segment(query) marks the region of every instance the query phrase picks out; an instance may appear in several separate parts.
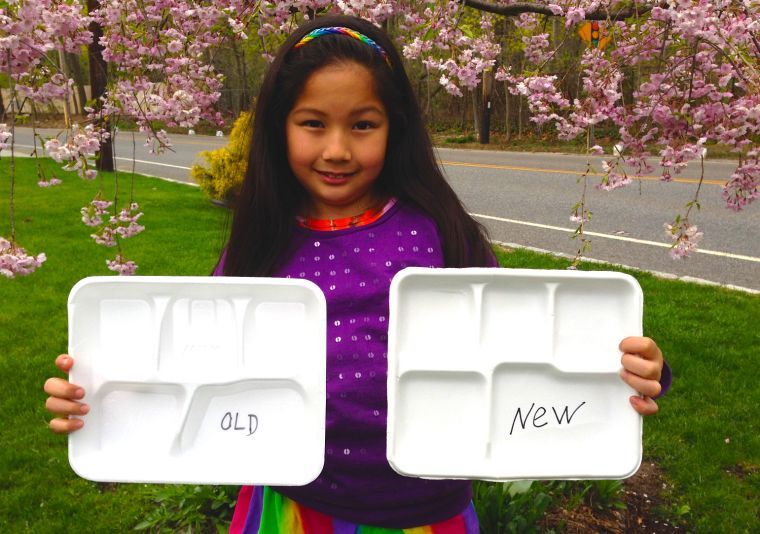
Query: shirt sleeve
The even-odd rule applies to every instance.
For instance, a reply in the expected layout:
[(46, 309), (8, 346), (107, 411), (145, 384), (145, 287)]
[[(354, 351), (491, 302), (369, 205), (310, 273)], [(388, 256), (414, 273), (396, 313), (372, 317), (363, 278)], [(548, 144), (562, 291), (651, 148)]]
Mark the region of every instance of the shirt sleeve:
[(672, 371), (670, 367), (667, 362), (664, 362), (660, 380), (661, 392), (655, 398), (659, 398), (665, 395), (670, 388), (672, 384)]

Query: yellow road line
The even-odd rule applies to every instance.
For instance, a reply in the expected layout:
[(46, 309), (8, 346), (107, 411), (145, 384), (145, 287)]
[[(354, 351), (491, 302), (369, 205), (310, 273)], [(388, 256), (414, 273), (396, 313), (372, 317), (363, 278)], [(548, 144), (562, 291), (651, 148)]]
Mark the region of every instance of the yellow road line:
[[(468, 167), (508, 170), (562, 174), (581, 176), (587, 173), (579, 171), (552, 169), (548, 169), (528, 167), (490, 164), (460, 162), (440, 160), (441, 165)], [(699, 179), (678, 178), (674, 178), (672, 182), (695, 184), (699, 183)], [(702, 184), (717, 185), (721, 186), (726, 185), (724, 181), (704, 179)], [(660, 177), (654, 176), (643, 176), (639, 178), (648, 181), (661, 181)], [(590, 172), (588, 176), (605, 176), (601, 173), (596, 173)]]

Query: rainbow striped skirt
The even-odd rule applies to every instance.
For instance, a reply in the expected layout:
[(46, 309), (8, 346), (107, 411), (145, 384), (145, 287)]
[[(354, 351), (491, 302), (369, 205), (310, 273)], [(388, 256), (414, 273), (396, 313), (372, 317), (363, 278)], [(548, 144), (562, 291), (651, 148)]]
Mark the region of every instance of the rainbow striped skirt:
[(447, 520), (430, 525), (404, 529), (391, 529), (358, 524), (345, 521), (326, 515), (299, 504), (267, 487), (257, 486), (244, 486), (241, 490), (230, 529), (230, 534), (479, 534), (478, 518), (472, 503), (461, 513)]

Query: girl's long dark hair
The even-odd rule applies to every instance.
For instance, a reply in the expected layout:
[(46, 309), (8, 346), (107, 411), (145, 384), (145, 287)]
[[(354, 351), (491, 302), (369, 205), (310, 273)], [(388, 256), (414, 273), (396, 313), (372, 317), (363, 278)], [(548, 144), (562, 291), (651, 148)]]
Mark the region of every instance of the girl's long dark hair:
[[(417, 102), (399, 55), (388, 36), (368, 21), (346, 16), (328, 16), (315, 19), (298, 27), (280, 48), (264, 79), (256, 104), (252, 139), (246, 176), (236, 203), (223, 274), (230, 276), (269, 276), (284, 258), (292, 237), (297, 212), (307, 195), (290, 170), (287, 160), (285, 132), (286, 118), (309, 76), (316, 70), (325, 66), (347, 62), (357, 62), (372, 72), (376, 91), (389, 115), (390, 127), (384, 167), (376, 182), (377, 192), (396, 196), (419, 207), (435, 220), (442, 237), (446, 267), (487, 266), (492, 256), (484, 228), (469, 216), (440, 170)], [(328, 26), (350, 27), (372, 39), (387, 52), (390, 66), (376, 50), (367, 44), (344, 35), (323, 35), (296, 49), (292, 47), (313, 29)]]

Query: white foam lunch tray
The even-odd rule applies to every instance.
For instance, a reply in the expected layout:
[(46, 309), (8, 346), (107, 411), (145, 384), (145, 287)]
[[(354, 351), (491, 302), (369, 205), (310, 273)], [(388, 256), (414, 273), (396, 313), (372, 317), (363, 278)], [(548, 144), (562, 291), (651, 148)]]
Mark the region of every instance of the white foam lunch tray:
[(536, 479), (620, 479), (634, 474), (641, 463), (642, 419), (629, 404), (629, 397), (636, 392), (621, 380), (619, 342), (626, 336), (642, 334), (643, 293), (635, 279), (622, 273), (501, 269), (434, 269), (410, 268), (402, 270), (392, 281), (390, 293), (387, 456), (393, 468), (401, 474), (426, 478), (461, 478), (495, 480)]
[(69, 380), (84, 387), (91, 410), (84, 418), (85, 426), (69, 438), (69, 462), (78, 475), (96, 481), (298, 485), (309, 483), (320, 474), (324, 462), (326, 305), (323, 293), (309, 281), (282, 279), (217, 277), (91, 277), (76, 283), (69, 296), (69, 352), (76, 361)]

